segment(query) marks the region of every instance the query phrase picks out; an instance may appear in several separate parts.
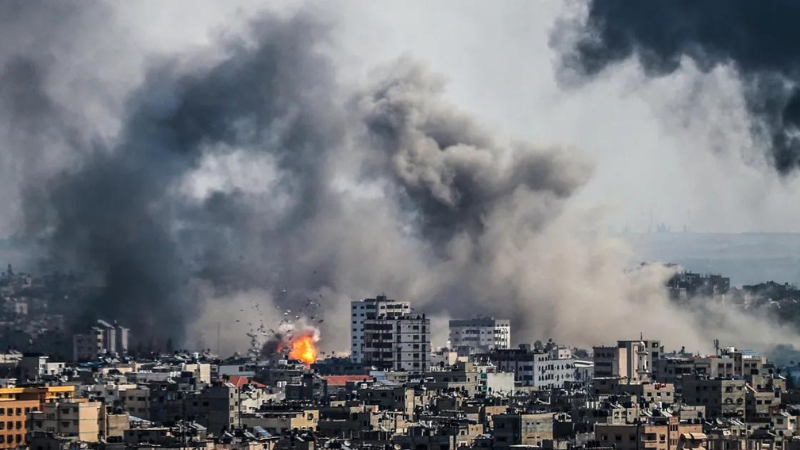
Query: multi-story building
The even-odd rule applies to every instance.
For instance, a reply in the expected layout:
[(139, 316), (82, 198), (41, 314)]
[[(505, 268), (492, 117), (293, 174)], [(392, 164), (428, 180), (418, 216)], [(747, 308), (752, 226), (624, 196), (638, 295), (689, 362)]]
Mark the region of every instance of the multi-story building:
[(43, 406), (42, 410), (29, 413), (29, 434), (52, 434), (62, 436), (74, 437), (83, 442), (97, 442), (106, 435), (103, 431), (105, 419), (105, 409), (102, 403), (96, 402), (85, 402), (70, 401), (64, 402), (51, 403)]
[[(151, 421), (160, 422), (172, 422), (186, 418), (192, 418), (199, 424), (207, 428), (210, 433), (217, 435), (239, 425), (240, 409), (240, 391), (232, 384), (228, 382), (219, 382), (209, 386), (205, 386), (202, 390), (180, 389), (173, 383), (165, 383), (159, 388), (151, 385), (149, 400), (149, 412)], [(144, 403), (137, 398), (136, 403)]]
[(41, 386), (0, 388), (0, 402), (12, 400), (36, 400), (40, 406), (49, 403), (70, 399), (75, 397), (75, 386), (69, 385), (63, 386)]
[(92, 360), (97, 359), (100, 355), (104, 353), (103, 340), (103, 330), (98, 327), (90, 327), (86, 333), (73, 335), (73, 361), (79, 361)]
[(615, 346), (594, 346), (593, 351), (594, 376), (600, 378), (619, 377), (621, 373), (627, 373), (627, 358), (626, 349)]
[(148, 387), (144, 386), (132, 389), (128, 389), (120, 392), (120, 401), (124, 409), (132, 416), (147, 420), (150, 420), (150, 391)]
[(424, 314), (409, 316), (381, 315), (365, 320), (363, 324), (364, 331), (363, 336), (363, 361), (364, 365), (373, 367), (378, 370), (389, 370), (404, 371), (412, 373), (421, 373), (429, 370), (431, 353), (430, 338), (430, 320)]
[(620, 377), (632, 384), (649, 381), (652, 377), (654, 363), (659, 360), (661, 352), (660, 340), (619, 340), (616, 346), (598, 346), (593, 348), (594, 356), (595, 377)]
[(41, 406), (38, 400), (0, 400), (0, 449), (4, 449), (17, 448), (25, 446), (27, 442), (27, 418), (29, 413), (37, 410)]
[(554, 419), (552, 413), (540, 413), (538, 414), (497, 414), (492, 417), (494, 434), (495, 440), (494, 447), (499, 449), (517, 445), (530, 446), (541, 446), (544, 440), (553, 440), (553, 429)]
[(617, 450), (673, 450), (695, 448), (703, 448), (706, 439), (700, 421), (681, 421), (676, 417), (670, 417), (665, 419), (652, 420), (648, 422), (621, 424), (596, 424), (595, 429), (595, 436), (600, 445), (614, 446)]
[(712, 419), (721, 418), (745, 418), (746, 382), (741, 379), (732, 379), (710, 378), (697, 375), (683, 377), (682, 383), (682, 400), (686, 405), (702, 406), (706, 408), (707, 417)]
[(96, 325), (89, 328), (87, 332), (82, 334), (77, 334), (73, 336), (73, 360), (78, 361), (91, 360), (105, 354), (123, 354), (127, 352), (128, 348), (128, 336), (129, 332), (128, 328), (117, 325), (113, 325), (103, 320), (98, 320)]
[(501, 371), (514, 373), (516, 383), (525, 386), (536, 387), (542, 389), (561, 388), (566, 383), (575, 382), (575, 359), (558, 359), (559, 353), (550, 351), (538, 350), (531, 350), (530, 345), (523, 345), (516, 349), (498, 349), (488, 355), (489, 360)]
[(387, 318), (392, 317), (405, 317), (411, 315), (411, 309), (410, 302), (406, 301), (400, 301), (388, 299), (385, 295), (380, 295), (373, 299), (370, 298), (351, 302), (351, 359), (357, 363), (363, 363), (365, 343), (364, 338), (364, 322), (369, 319), (374, 319), (380, 316)]
[(481, 383), (481, 369), (471, 362), (459, 362), (448, 370), (427, 372), (424, 376), (424, 385), (430, 391), (439, 393), (456, 392), (460, 392), (466, 394), (471, 397), (480, 391)]
[(457, 350), (462, 348), (473, 349), (480, 353), (484, 353), (489, 352), (495, 349), (506, 349), (510, 348), (510, 321), (485, 317), (480, 317), (469, 319), (454, 319), (449, 321), (449, 332), (450, 348)]
[(711, 274), (706, 275), (689, 272), (682, 272), (676, 274), (666, 283), (670, 294), (674, 299), (686, 300), (696, 296), (711, 297), (724, 296), (730, 291), (730, 278), (719, 275)]

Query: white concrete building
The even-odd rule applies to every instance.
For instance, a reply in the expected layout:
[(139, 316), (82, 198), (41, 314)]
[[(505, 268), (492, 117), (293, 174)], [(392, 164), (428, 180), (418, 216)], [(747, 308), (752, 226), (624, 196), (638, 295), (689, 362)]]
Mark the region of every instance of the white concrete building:
[(457, 350), (461, 348), (471, 348), (483, 353), (491, 351), (495, 349), (506, 349), (510, 348), (510, 321), (485, 317), (479, 317), (471, 319), (455, 319), (449, 321), (449, 333), (450, 347)]
[(26, 353), (19, 362), (19, 381), (36, 382), (40, 381), (44, 377), (51, 377), (60, 375), (65, 369), (65, 362), (48, 362), (49, 357), (42, 354), (34, 353)]
[(360, 363), (364, 362), (364, 349), (365, 345), (364, 336), (364, 322), (368, 319), (373, 319), (379, 316), (387, 318), (392, 317), (406, 317), (410, 315), (411, 311), (410, 302), (391, 300), (384, 295), (380, 295), (373, 299), (365, 299), (351, 302), (351, 358), (355, 363)]
[(559, 354), (545, 351), (532, 351), (529, 346), (522, 345), (517, 349), (498, 349), (490, 354), (490, 359), (500, 371), (513, 373), (517, 384), (524, 386), (534, 387), (544, 389), (561, 388), (566, 383), (575, 382), (575, 360), (571, 358), (559, 359)]

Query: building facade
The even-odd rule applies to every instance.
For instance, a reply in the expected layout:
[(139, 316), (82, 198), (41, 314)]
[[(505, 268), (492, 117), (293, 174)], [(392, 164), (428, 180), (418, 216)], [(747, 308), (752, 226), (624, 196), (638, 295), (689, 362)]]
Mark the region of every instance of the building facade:
[(378, 370), (392, 370), (414, 373), (421, 373), (429, 370), (431, 354), (430, 339), (430, 320), (423, 315), (409, 316), (378, 316), (374, 318), (365, 320), (363, 324), (363, 361), (364, 365), (373, 367)]
[(411, 309), (410, 302), (406, 301), (400, 301), (388, 299), (385, 295), (380, 295), (375, 298), (370, 298), (351, 302), (351, 359), (357, 363), (363, 363), (365, 343), (364, 336), (364, 322), (370, 319), (374, 319), (380, 316), (387, 318), (392, 317), (405, 317), (411, 315)]
[(650, 381), (656, 364), (662, 353), (660, 341), (639, 339), (641, 340), (619, 340), (616, 346), (599, 346), (593, 347), (595, 377), (620, 377), (632, 384)]
[(460, 348), (468, 348), (475, 349), (479, 352), (484, 353), (489, 352), (495, 349), (506, 349), (510, 348), (510, 321), (485, 317), (479, 317), (471, 319), (455, 319), (449, 321), (449, 333), (450, 347), (457, 350)]
[(9, 400), (5, 401), (0, 401), (0, 449), (6, 449), (17, 448), (25, 446), (27, 442), (27, 418), (29, 413), (37, 411), (40, 406), (38, 400)]
[(73, 401), (69, 402), (51, 403), (43, 406), (42, 411), (31, 412), (29, 416), (30, 421), (29, 434), (53, 434), (74, 437), (83, 442), (98, 442), (104, 435), (101, 431), (105, 420), (104, 415), (105, 410), (102, 403), (96, 402), (80, 402)]
[(74, 361), (83, 361), (96, 359), (100, 356), (106, 354), (125, 354), (128, 349), (128, 338), (129, 330), (125, 327), (114, 325), (102, 320), (98, 320), (95, 326), (90, 327), (86, 333), (73, 335), (73, 357)]
[(542, 389), (561, 388), (566, 383), (571, 383), (575, 381), (575, 359), (557, 359), (558, 354), (548, 351), (540, 351), (532, 350), (525, 344), (516, 349), (499, 349), (489, 354), (489, 359), (500, 371), (514, 373), (516, 383), (523, 386), (536, 387)]

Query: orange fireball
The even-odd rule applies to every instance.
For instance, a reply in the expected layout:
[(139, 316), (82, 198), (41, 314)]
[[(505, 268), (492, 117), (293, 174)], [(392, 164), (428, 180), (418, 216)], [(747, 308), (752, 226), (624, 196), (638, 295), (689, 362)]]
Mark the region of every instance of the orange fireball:
[(292, 340), (289, 355), (291, 359), (299, 360), (307, 366), (309, 366), (316, 361), (317, 355), (317, 350), (314, 344), (313, 335), (306, 335), (300, 336)]

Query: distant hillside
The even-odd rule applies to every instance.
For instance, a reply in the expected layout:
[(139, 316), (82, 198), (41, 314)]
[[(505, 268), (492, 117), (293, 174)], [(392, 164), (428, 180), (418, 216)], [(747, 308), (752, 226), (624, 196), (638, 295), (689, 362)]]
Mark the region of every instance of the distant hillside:
[(792, 233), (754, 233), (732, 234), (708, 233), (683, 233), (620, 234), (620, 237), (629, 242), (634, 252), (633, 263), (644, 261), (660, 261), (680, 264), (688, 270), (701, 273), (718, 273), (731, 278), (731, 284), (738, 287), (747, 284), (756, 284), (767, 281), (786, 282), (800, 285), (800, 234)]

